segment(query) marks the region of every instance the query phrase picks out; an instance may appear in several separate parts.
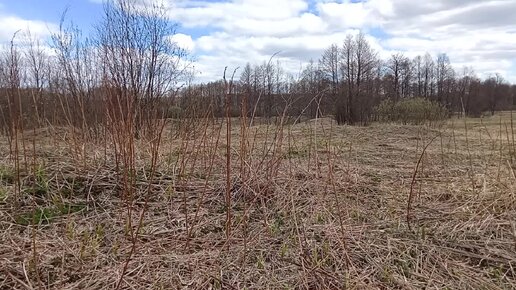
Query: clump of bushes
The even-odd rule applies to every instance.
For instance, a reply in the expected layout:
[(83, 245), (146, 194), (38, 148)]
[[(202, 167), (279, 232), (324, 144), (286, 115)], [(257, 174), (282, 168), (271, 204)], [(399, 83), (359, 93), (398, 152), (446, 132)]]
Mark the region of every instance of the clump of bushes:
[(168, 107), (166, 113), (165, 118), (174, 119), (178, 119), (182, 117), (183, 115), (183, 109), (177, 106), (170, 106), (172, 107)]
[(420, 124), (436, 125), (449, 117), (449, 112), (442, 104), (423, 98), (418, 97), (416, 98), (405, 99), (398, 102), (394, 102), (389, 99), (383, 101), (374, 108), (374, 112), (375, 120), (382, 122), (398, 122), (403, 124), (422, 125)]

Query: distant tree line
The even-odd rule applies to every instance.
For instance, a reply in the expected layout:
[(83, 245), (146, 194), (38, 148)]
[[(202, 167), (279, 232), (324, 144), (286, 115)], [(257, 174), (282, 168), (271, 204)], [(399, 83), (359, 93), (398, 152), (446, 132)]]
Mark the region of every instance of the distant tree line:
[[(371, 47), (363, 34), (354, 35), (348, 35), (341, 45), (333, 44), (325, 50), (318, 61), (310, 61), (298, 77), (285, 73), (279, 62), (270, 61), (259, 65), (248, 64), (240, 70), (241, 74), (232, 91), (233, 99), (234, 116), (239, 116), (242, 99), (246, 99), (249, 114), (266, 117), (281, 115), (285, 112), (289, 115), (304, 115), (311, 117), (326, 115), (333, 115), (339, 123), (358, 124), (367, 124), (373, 116), (373, 108), (381, 102), (388, 99), (395, 103), (405, 99), (419, 97), (440, 103), (451, 112), (469, 116), (479, 116), (484, 112), (493, 113), (497, 110), (511, 110), (516, 102), (516, 86), (510, 84), (498, 73), (483, 80), (476, 76), (472, 68), (464, 68), (458, 72), (453, 68), (447, 55), (442, 53), (433, 58), (429, 53), (411, 59), (402, 53), (396, 53), (386, 60), (380, 59), (377, 52)], [(224, 112), (224, 84), (221, 80), (208, 83), (191, 85), (181, 90), (178, 106), (186, 108), (195, 102), (211, 107), (216, 116), (222, 116)]]
[(478, 116), (485, 112), (513, 109), (516, 98), (516, 86), (510, 84), (497, 74), (484, 79), (477, 77), (472, 68), (465, 68), (458, 72), (454, 70), (446, 54), (440, 54), (435, 58), (428, 54), (410, 59), (402, 53), (396, 53), (386, 60), (380, 59), (363, 34), (349, 35), (340, 45), (334, 44), (327, 48), (317, 61), (310, 61), (298, 76), (287, 73), (275, 57), (259, 65), (248, 64), (240, 68), (230, 88), (223, 79), (201, 84), (184, 82), (188, 69), (186, 52), (170, 39), (177, 27), (166, 20), (166, 12), (163, 7), (145, 6), (126, 0), (110, 0), (104, 6), (103, 17), (92, 36), (84, 37), (78, 28), (61, 21), (60, 29), (52, 35), (52, 52), (28, 34), (13, 36), (13, 41), (0, 52), (0, 131), (14, 135), (18, 131), (33, 127), (53, 125), (65, 125), (80, 128), (84, 134), (100, 134), (103, 127), (126, 126), (138, 135), (157, 118), (198, 117), (202, 116), (221, 117), (226, 114), (226, 102), (230, 96), (230, 114), (235, 117), (244, 115), (248, 117), (303, 116), (309, 118), (320, 116), (333, 116), (341, 124), (366, 124), (373, 120), (376, 106), (386, 99), (396, 103), (402, 100), (419, 97), (442, 104), (451, 112), (469, 116)]

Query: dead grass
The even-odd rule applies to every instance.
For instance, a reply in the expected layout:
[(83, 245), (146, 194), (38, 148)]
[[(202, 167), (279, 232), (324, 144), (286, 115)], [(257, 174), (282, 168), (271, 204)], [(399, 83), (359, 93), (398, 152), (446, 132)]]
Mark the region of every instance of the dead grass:
[[(240, 127), (233, 125), (232, 166), (232, 226), (230, 246), (226, 248), (225, 155), (224, 135), (219, 124), (209, 125), (188, 135), (175, 134), (171, 127), (162, 145), (158, 166), (151, 188), (152, 193), (137, 247), (121, 286), (125, 289), (478, 289), (514, 289), (516, 285), (516, 226), (515, 165), (510, 156), (515, 151), (509, 116), (505, 113), (483, 119), (452, 119), (440, 128), (379, 124), (363, 127), (336, 126), (331, 119), (321, 119), (285, 126), (281, 135), (275, 125), (260, 124), (249, 128), (249, 154), (244, 158), (239, 146)], [(13, 206), (16, 195), (13, 168), (6, 139), (1, 139), (0, 144), (0, 289), (107, 289), (115, 287), (131, 245), (122, 189), (109, 146), (103, 149), (102, 142), (85, 142), (78, 154), (60, 128), (51, 134), (44, 130), (36, 132), (36, 155), (26, 158), (41, 168), (36, 179), (29, 166), (21, 172), (22, 196), (17, 209)], [(139, 197), (132, 212), (136, 221), (150, 177), (148, 144), (138, 140), (136, 193)], [(423, 148), (434, 136), (438, 136), (426, 151), (416, 176), (415, 197), (411, 213), (412, 231), (406, 225), (406, 207), (414, 168)], [(20, 217), (32, 217), (25, 219), (30, 225), (20, 223)]]

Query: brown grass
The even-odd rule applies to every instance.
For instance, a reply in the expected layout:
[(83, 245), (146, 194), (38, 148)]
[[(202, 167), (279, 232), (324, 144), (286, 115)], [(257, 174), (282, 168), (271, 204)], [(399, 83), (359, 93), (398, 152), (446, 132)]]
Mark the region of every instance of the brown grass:
[[(169, 124), (165, 130), (156, 170), (150, 169), (151, 149), (145, 140), (136, 140), (135, 167), (137, 173), (133, 221), (137, 221), (149, 189), (151, 193), (137, 246), (120, 285), (124, 289), (356, 289), (514, 289), (516, 285), (516, 215), (514, 137), (508, 113), (482, 119), (453, 119), (439, 128), (375, 123), (368, 127), (335, 126), (331, 119), (317, 119), (280, 128), (276, 125), (232, 126), (231, 231), (227, 231), (225, 132), (224, 124), (199, 119), (197, 128), (182, 132)], [(16, 194), (16, 174), (6, 138), (0, 140), (0, 289), (115, 289), (132, 244), (127, 227), (127, 211), (110, 141), (83, 141), (79, 151), (74, 149), (64, 127), (24, 133), (28, 145), (36, 142), (35, 152), (28, 146), (27, 160), (36, 164), (20, 171), (22, 197)], [(406, 222), (406, 211), (414, 169), (422, 155), (415, 179), (409, 229)], [(49, 219), (33, 217), (38, 207)], [(436, 136), (434, 140), (423, 154), (423, 148)], [(244, 126), (246, 141), (240, 139)]]

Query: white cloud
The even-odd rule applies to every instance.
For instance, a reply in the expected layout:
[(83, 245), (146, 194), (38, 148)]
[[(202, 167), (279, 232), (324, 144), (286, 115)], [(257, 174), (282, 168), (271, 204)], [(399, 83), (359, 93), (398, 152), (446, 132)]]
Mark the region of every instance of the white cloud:
[(428, 52), (433, 55), (443, 52), (447, 53), (458, 71), (464, 65), (473, 66), (479, 75), (484, 76), (497, 72), (504, 74), (508, 79), (516, 83), (516, 23), (513, 15), (516, 8), (516, 0), (488, 0), (482, 1), (460, 0), (441, 0), (425, 1), (403, 0), (242, 0), (211, 1), (207, 0), (137, 0), (164, 3), (170, 10), (170, 17), (181, 24), (184, 28), (206, 33), (191, 40), (187, 35), (180, 35), (178, 42), (192, 48), (197, 57), (197, 70), (203, 71), (202, 80), (220, 77), (225, 66), (243, 66), (246, 62), (257, 63), (267, 60), (276, 52), (281, 51), (278, 58), (289, 67), (288, 71), (295, 73), (299, 71), (299, 64), (318, 58), (324, 49), (332, 43), (341, 44), (348, 32), (356, 33), (359, 29), (365, 32), (370, 43), (382, 58), (388, 58), (391, 53), (401, 51), (411, 57)]
[(179, 47), (191, 53), (194, 52), (195, 48), (195, 44), (190, 35), (183, 34), (181, 33), (177, 33), (171, 37), (171, 41), (176, 43)]
[(44, 39), (50, 35), (51, 31), (55, 31), (57, 29), (56, 25), (47, 23), (42, 21), (34, 20), (30, 20), (24, 19), (14, 16), (4, 15), (0, 13), (0, 43), (5, 43), (10, 42), (13, 37), (15, 33), (19, 31), (17, 38), (22, 38), (26, 36), (26, 32), (30, 30), (31, 37), (37, 39)]
[(485, 77), (496, 72), (503, 74), (511, 81), (516, 82), (515, 68), (516, 52), (516, 23), (513, 19), (513, 11), (516, 11), (516, 1), (490, 1), (444, 0), (421, 2), (405, 0), (393, 1), (393, 16), (385, 19), (381, 28), (391, 36), (381, 42), (385, 49), (399, 50), (421, 53), (428, 51), (432, 54), (443, 52), (448, 54), (454, 66), (458, 69), (462, 66), (472, 66), (480, 76)]
[(322, 19), (315, 15), (310, 13), (304, 13), (296, 17), (281, 19), (273, 19), (264, 21), (263, 19), (257, 19), (251, 18), (234, 21), (224, 24), (224, 30), (232, 33), (238, 35), (267, 36), (288, 36), (294, 34), (306, 34), (325, 33), (328, 28), (328, 24), (323, 21)]
[(318, 3), (317, 8), (321, 17), (338, 28), (364, 28), (376, 25), (380, 25), (384, 17), (393, 14), (393, 9), (391, 3), (388, 1), (378, 0), (374, 0), (362, 2), (352, 2), (348, 0), (340, 2), (328, 2)]
[(300, 0), (285, 0), (281, 1), (273, 0), (235, 0), (227, 2), (191, 1), (169, 1), (170, 16), (188, 27), (203, 26), (207, 25), (212, 26), (223, 27), (230, 22), (237, 20), (249, 19), (268, 20), (281, 20), (298, 16), (298, 14), (308, 8), (308, 2)]

